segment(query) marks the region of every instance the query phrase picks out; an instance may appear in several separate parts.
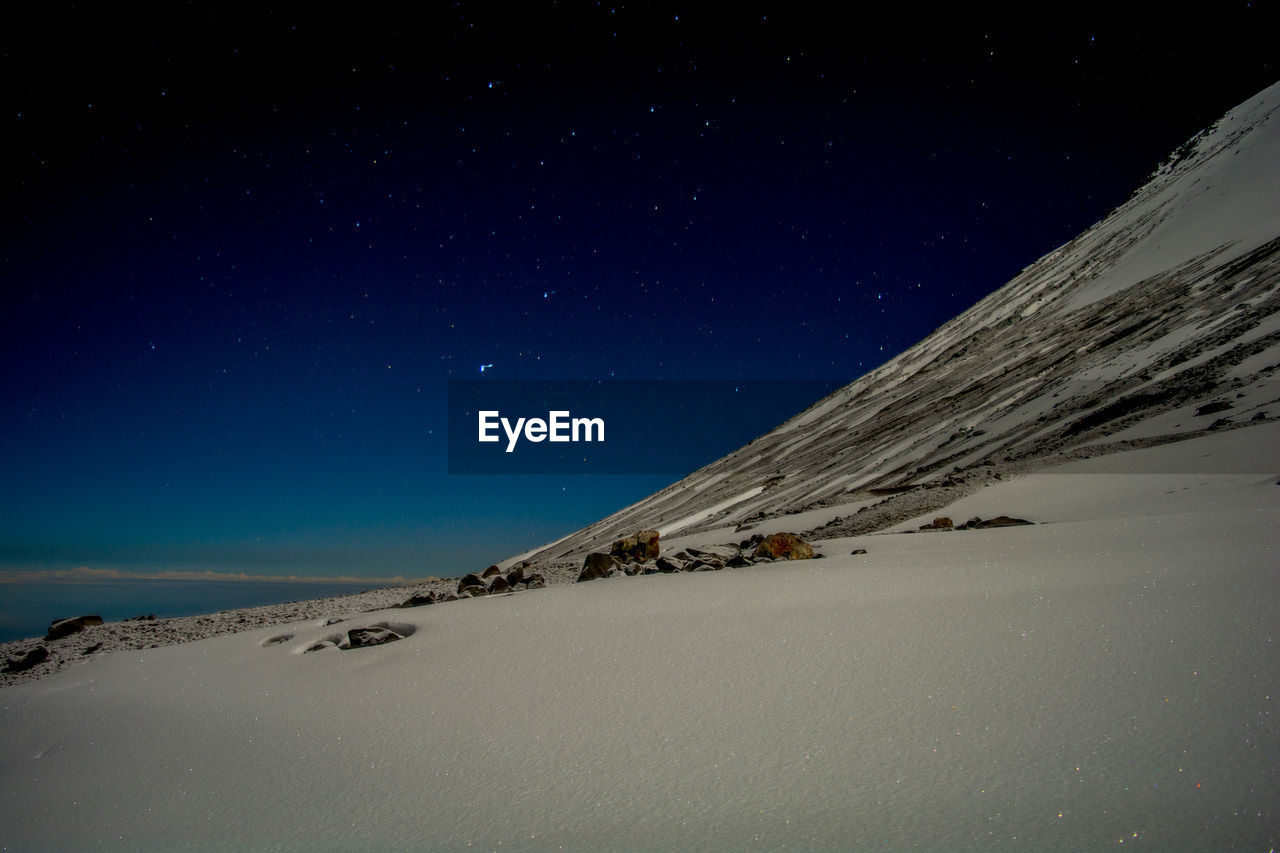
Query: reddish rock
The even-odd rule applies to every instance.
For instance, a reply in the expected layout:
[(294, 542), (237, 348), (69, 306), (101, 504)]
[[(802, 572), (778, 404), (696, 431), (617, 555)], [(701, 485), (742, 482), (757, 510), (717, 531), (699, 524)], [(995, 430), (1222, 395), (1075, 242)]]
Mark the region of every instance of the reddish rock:
[(793, 560), (813, 558), (814, 554), (812, 546), (802, 538), (792, 533), (775, 533), (764, 538), (759, 544), (752, 555), (753, 559), (768, 558)]
[(614, 542), (609, 553), (621, 562), (637, 562), (642, 563), (658, 557), (660, 545), (660, 536), (657, 530), (640, 530), (636, 534), (624, 537)]

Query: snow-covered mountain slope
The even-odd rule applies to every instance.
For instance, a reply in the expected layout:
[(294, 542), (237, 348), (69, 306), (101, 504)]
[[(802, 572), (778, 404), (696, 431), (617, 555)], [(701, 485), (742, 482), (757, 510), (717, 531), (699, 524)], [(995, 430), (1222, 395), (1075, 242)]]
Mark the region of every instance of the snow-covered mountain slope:
[[(749, 444), (650, 497), (533, 554), (538, 560), (582, 553), (636, 528), (653, 527), (668, 537), (703, 532), (752, 529), (776, 516), (805, 512), (794, 524), (820, 537), (868, 531), (850, 528), (844, 517), (893, 493), (920, 492), (939, 485), (972, 486), (1007, 466), (1020, 470), (1101, 443), (1195, 434), (1224, 419), (1233, 424), (1280, 416), (1280, 390), (1274, 380), (1280, 361), (1280, 82), (1250, 99), (1179, 148), (1140, 190), (1106, 219), (1028, 267), (1012, 281), (902, 354)], [(946, 503), (941, 499), (903, 502), (902, 511), (865, 515), (886, 523), (908, 511)], [(1230, 404), (1216, 413), (1196, 413), (1213, 402)]]

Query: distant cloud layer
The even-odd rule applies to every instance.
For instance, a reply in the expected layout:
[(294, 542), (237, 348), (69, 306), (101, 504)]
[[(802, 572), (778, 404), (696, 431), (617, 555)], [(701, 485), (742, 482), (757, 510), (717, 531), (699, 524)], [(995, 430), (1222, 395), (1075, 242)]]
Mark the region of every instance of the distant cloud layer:
[(373, 585), (382, 584), (388, 585), (415, 582), (427, 579), (416, 579), (399, 576), (388, 577), (268, 575), (231, 572), (199, 571), (169, 571), (149, 572), (125, 571), (84, 567), (77, 567), (69, 570), (32, 570), (0, 572), (0, 584), (11, 583), (59, 583), (74, 584), (108, 582), (121, 580), (166, 581), (313, 583), (361, 583)]

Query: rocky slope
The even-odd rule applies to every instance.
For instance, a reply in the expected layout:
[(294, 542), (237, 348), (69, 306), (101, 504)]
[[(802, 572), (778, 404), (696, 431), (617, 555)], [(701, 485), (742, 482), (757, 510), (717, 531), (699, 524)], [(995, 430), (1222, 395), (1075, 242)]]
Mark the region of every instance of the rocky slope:
[(746, 529), (771, 518), (804, 511), (803, 525), (817, 538), (867, 532), (945, 503), (1000, 476), (1025, 471), (1068, 456), (1090, 455), (1118, 442), (1149, 444), (1280, 416), (1280, 392), (1274, 380), (1280, 361), (1280, 83), (1248, 100), (1179, 148), (1140, 190), (1102, 222), (1028, 267), (1012, 281), (902, 354), (747, 445), (646, 499), (520, 559), (555, 560), (600, 548), (624, 533), (652, 526), (668, 538)]

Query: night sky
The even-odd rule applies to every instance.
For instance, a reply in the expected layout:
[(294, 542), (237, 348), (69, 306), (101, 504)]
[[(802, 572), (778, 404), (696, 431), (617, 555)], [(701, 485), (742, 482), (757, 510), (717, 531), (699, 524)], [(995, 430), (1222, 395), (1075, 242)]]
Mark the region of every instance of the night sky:
[(6, 181), (0, 271), (0, 571), (94, 568), (372, 576), (459, 574), (569, 532), (668, 484), (670, 476), (446, 475), (445, 395), (447, 379), (746, 379), (851, 381), (912, 344), (1119, 205), (1180, 142), (1276, 79), (1276, 7), (1233, 2), (1178, 20), (1162, 10), (1128, 21), (1102, 7), (1063, 6), (1053, 18), (940, 17), (913, 9), (898, 17), (839, 20), (799, 3), (717, 9), (659, 4), (429, 4), (411, 16), (354, 3), (328, 16), (301, 3), (242, 9), (198, 3), (122, 15), (119, 4), (22, 4), (0, 34)]

